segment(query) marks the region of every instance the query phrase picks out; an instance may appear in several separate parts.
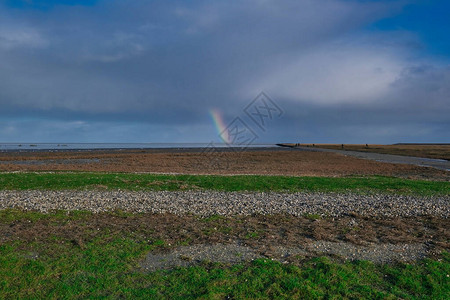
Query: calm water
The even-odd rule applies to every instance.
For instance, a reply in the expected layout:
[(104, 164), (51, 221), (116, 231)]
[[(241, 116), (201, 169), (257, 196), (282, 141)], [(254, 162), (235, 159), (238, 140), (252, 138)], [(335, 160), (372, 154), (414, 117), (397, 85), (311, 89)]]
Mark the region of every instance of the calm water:
[[(106, 149), (140, 149), (163, 148), (202, 148), (211, 146), (211, 143), (0, 143), (0, 151), (15, 150), (72, 150)], [(275, 144), (252, 144), (247, 147), (275, 147)], [(214, 143), (213, 147), (228, 147), (228, 145), (224, 143)], [(239, 147), (239, 145), (233, 145), (233, 147)]]

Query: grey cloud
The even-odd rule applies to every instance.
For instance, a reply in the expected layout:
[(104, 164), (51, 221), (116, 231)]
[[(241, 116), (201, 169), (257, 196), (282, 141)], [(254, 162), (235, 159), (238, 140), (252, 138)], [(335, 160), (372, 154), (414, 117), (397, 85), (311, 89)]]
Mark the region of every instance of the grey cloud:
[[(11, 10), (0, 7), (0, 104), (3, 108), (2, 114), (9, 117), (0, 136), (11, 138), (12, 128), (17, 128), (16, 135), (24, 134), (19, 127), (51, 132), (53, 127), (44, 125), (68, 121), (71, 125), (53, 135), (73, 132), (74, 139), (89, 139), (89, 132), (96, 137), (114, 136), (112, 128), (126, 132), (120, 138), (129, 140), (132, 132), (160, 128), (160, 132), (168, 132), (164, 139), (201, 139), (214, 134), (207, 110), (214, 108), (221, 110), (228, 122), (242, 113), (242, 108), (262, 90), (269, 92), (289, 113), (265, 137), (276, 142), (277, 137), (294, 138), (302, 132), (316, 132), (316, 136), (348, 136), (349, 128), (367, 128), (353, 131), (355, 140), (368, 134), (391, 140), (404, 133), (416, 131), (417, 124), (428, 124), (433, 135), (449, 127), (445, 114), (449, 112), (449, 69), (439, 61), (425, 61), (411, 63), (410, 57), (414, 57), (418, 42), (411, 33), (375, 33), (360, 28), (380, 18), (395, 14), (404, 5), (399, 2), (371, 2), (330, 0), (276, 1), (256, 1), (177, 1), (170, 4), (164, 1), (100, 1), (97, 6), (59, 6), (49, 11)], [(75, 133), (77, 120), (91, 124), (109, 124), (87, 127), (85, 134)], [(21, 117), (40, 119), (28, 127), (12, 120)], [(377, 122), (392, 129), (375, 131)], [(294, 124), (297, 132), (284, 130)], [(135, 132), (134, 139), (138, 141), (143, 137)], [(404, 108), (404, 114), (393, 113)]]
[(244, 79), (257, 76), (268, 63), (287, 51), (297, 51), (307, 44), (315, 43), (322, 36), (348, 30), (349, 23), (360, 23), (372, 10), (358, 4), (357, 8), (344, 2), (327, 1), (325, 5), (312, 1), (288, 1), (282, 6), (270, 1), (237, 1), (227, 5), (221, 2), (201, 3), (189, 8), (180, 3), (174, 7), (140, 1), (133, 4), (119, 2), (117, 6), (103, 2), (103, 6), (97, 8), (83, 7), (54, 9), (49, 17), (30, 16), (37, 28), (51, 36), (49, 47), (33, 53), (3, 53), (3, 59), (12, 62), (5, 79), (3, 91), (8, 92), (18, 105), (40, 107), (44, 109), (65, 108), (75, 111), (104, 112), (132, 109), (139, 111), (152, 108), (157, 101), (172, 102), (183, 105), (183, 101), (196, 102), (224, 101), (245, 86)]

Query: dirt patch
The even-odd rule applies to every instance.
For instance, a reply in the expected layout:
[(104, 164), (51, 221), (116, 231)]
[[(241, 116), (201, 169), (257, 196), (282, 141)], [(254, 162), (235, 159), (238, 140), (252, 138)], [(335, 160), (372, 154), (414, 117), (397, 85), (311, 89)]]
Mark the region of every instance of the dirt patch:
[(81, 247), (99, 237), (105, 242), (118, 237), (129, 237), (141, 243), (158, 244), (153, 254), (167, 253), (175, 247), (183, 245), (214, 244), (232, 244), (238, 242), (240, 246), (249, 247), (259, 255), (274, 257), (279, 255), (279, 247), (293, 248), (319, 241), (350, 244), (365, 247), (376, 244), (390, 244), (394, 245), (411, 244), (426, 244), (430, 254), (450, 249), (450, 220), (432, 217), (396, 218), (367, 218), (354, 215), (337, 218), (319, 218), (315, 216), (295, 217), (286, 215), (219, 217), (200, 218), (195, 216), (178, 216), (167, 214), (132, 214), (128, 215), (107, 213), (89, 214), (79, 218), (72, 213), (68, 213), (66, 217), (43, 217), (42, 219), (32, 220), (25, 217), (20, 220), (8, 222), (6, 217), (0, 221), (0, 243), (22, 241), (24, 246), (33, 242), (45, 243), (51, 239), (71, 244), (75, 247)]
[[(224, 151), (206, 154), (198, 150), (194, 151), (160, 150), (114, 150), (47, 152), (0, 152), (0, 171), (84, 171), (107, 172), (143, 172), (166, 173), (195, 174), (251, 174), (274, 175), (316, 176), (382, 175), (421, 179), (450, 180), (450, 173), (442, 170), (408, 165), (384, 163), (345, 156), (333, 153), (328, 153), (301, 151), (281, 148), (277, 150), (270, 148), (265, 149), (242, 151)], [(33, 161), (29, 165), (24, 161)]]

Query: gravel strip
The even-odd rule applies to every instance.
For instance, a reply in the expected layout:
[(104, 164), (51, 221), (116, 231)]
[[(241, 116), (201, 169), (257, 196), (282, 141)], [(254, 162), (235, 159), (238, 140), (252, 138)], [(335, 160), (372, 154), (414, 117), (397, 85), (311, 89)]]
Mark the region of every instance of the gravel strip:
[(112, 191), (47, 191), (29, 190), (27, 191), (0, 191), (0, 209), (15, 208), (45, 212), (56, 210), (86, 210), (94, 212), (110, 211), (117, 209), (133, 212), (168, 213), (179, 215), (192, 214), (202, 216), (221, 215), (225, 216), (261, 214), (290, 214), (296, 216), (311, 214), (334, 216), (340, 216), (354, 213), (364, 216), (378, 217), (383, 216), (390, 217), (427, 215), (448, 218), (450, 214), (450, 195), (429, 197), (398, 195), (385, 195), (381, 194), (363, 195), (351, 193), (344, 194), (330, 193), (281, 193), (196, 191), (171, 192), (167, 191), (136, 192), (116, 190)]
[(372, 244), (365, 246), (360, 246), (349, 243), (342, 242), (314, 241), (314, 242), (296, 247), (278, 247), (273, 256), (260, 255), (256, 250), (246, 246), (242, 246), (236, 243), (228, 244), (216, 244), (212, 245), (200, 244), (189, 246), (182, 246), (174, 249), (168, 253), (161, 253), (157, 254), (149, 253), (146, 257), (140, 264), (143, 271), (150, 272), (162, 269), (171, 269), (177, 267), (183, 267), (192, 266), (206, 261), (233, 264), (253, 260), (259, 258), (267, 258), (287, 263), (286, 258), (298, 256), (336, 255), (343, 259), (352, 261), (357, 260), (367, 260), (375, 263), (382, 264), (398, 262), (412, 262), (426, 257), (427, 251), (427, 247), (423, 244)]
[(195, 265), (204, 261), (217, 262), (235, 264), (246, 261), (250, 261), (259, 258), (263, 257), (247, 246), (242, 246), (234, 244), (222, 244), (208, 245), (198, 244), (200, 245), (184, 246), (175, 249), (169, 253), (157, 254), (149, 253), (141, 264), (141, 267), (146, 271), (153, 271), (161, 269), (171, 269), (171, 268), (183, 266), (183, 267)]
[(360, 246), (349, 243), (341, 242), (320, 241), (316, 241), (308, 245), (308, 250), (320, 254), (336, 255), (349, 260), (367, 260), (376, 263), (391, 263), (400, 261), (403, 262), (410, 262), (425, 258), (427, 253), (426, 245), (422, 244), (374, 244), (367, 246)]

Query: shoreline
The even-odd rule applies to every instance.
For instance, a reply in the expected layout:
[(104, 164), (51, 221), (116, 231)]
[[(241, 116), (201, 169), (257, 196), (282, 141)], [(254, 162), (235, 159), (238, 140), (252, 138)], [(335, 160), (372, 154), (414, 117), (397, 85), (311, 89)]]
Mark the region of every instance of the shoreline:
[(122, 153), (126, 151), (144, 151), (150, 153), (154, 152), (157, 153), (171, 153), (175, 152), (190, 153), (201, 153), (208, 149), (213, 149), (218, 152), (231, 152), (254, 151), (276, 151), (280, 150), (289, 151), (290, 148), (281, 147), (275, 144), (272, 146), (265, 145), (257, 146), (253, 145), (248, 147), (230, 146), (223, 145), (210, 147), (211, 146), (187, 147), (152, 147), (144, 148), (146, 147), (127, 148), (123, 147), (111, 148), (68, 148), (62, 149), (60, 148), (56, 149), (52, 148), (42, 149), (33, 149), (29, 148), (19, 149), (0, 149), (0, 153), (60, 153), (75, 152), (79, 153), (86, 152), (118, 152)]

